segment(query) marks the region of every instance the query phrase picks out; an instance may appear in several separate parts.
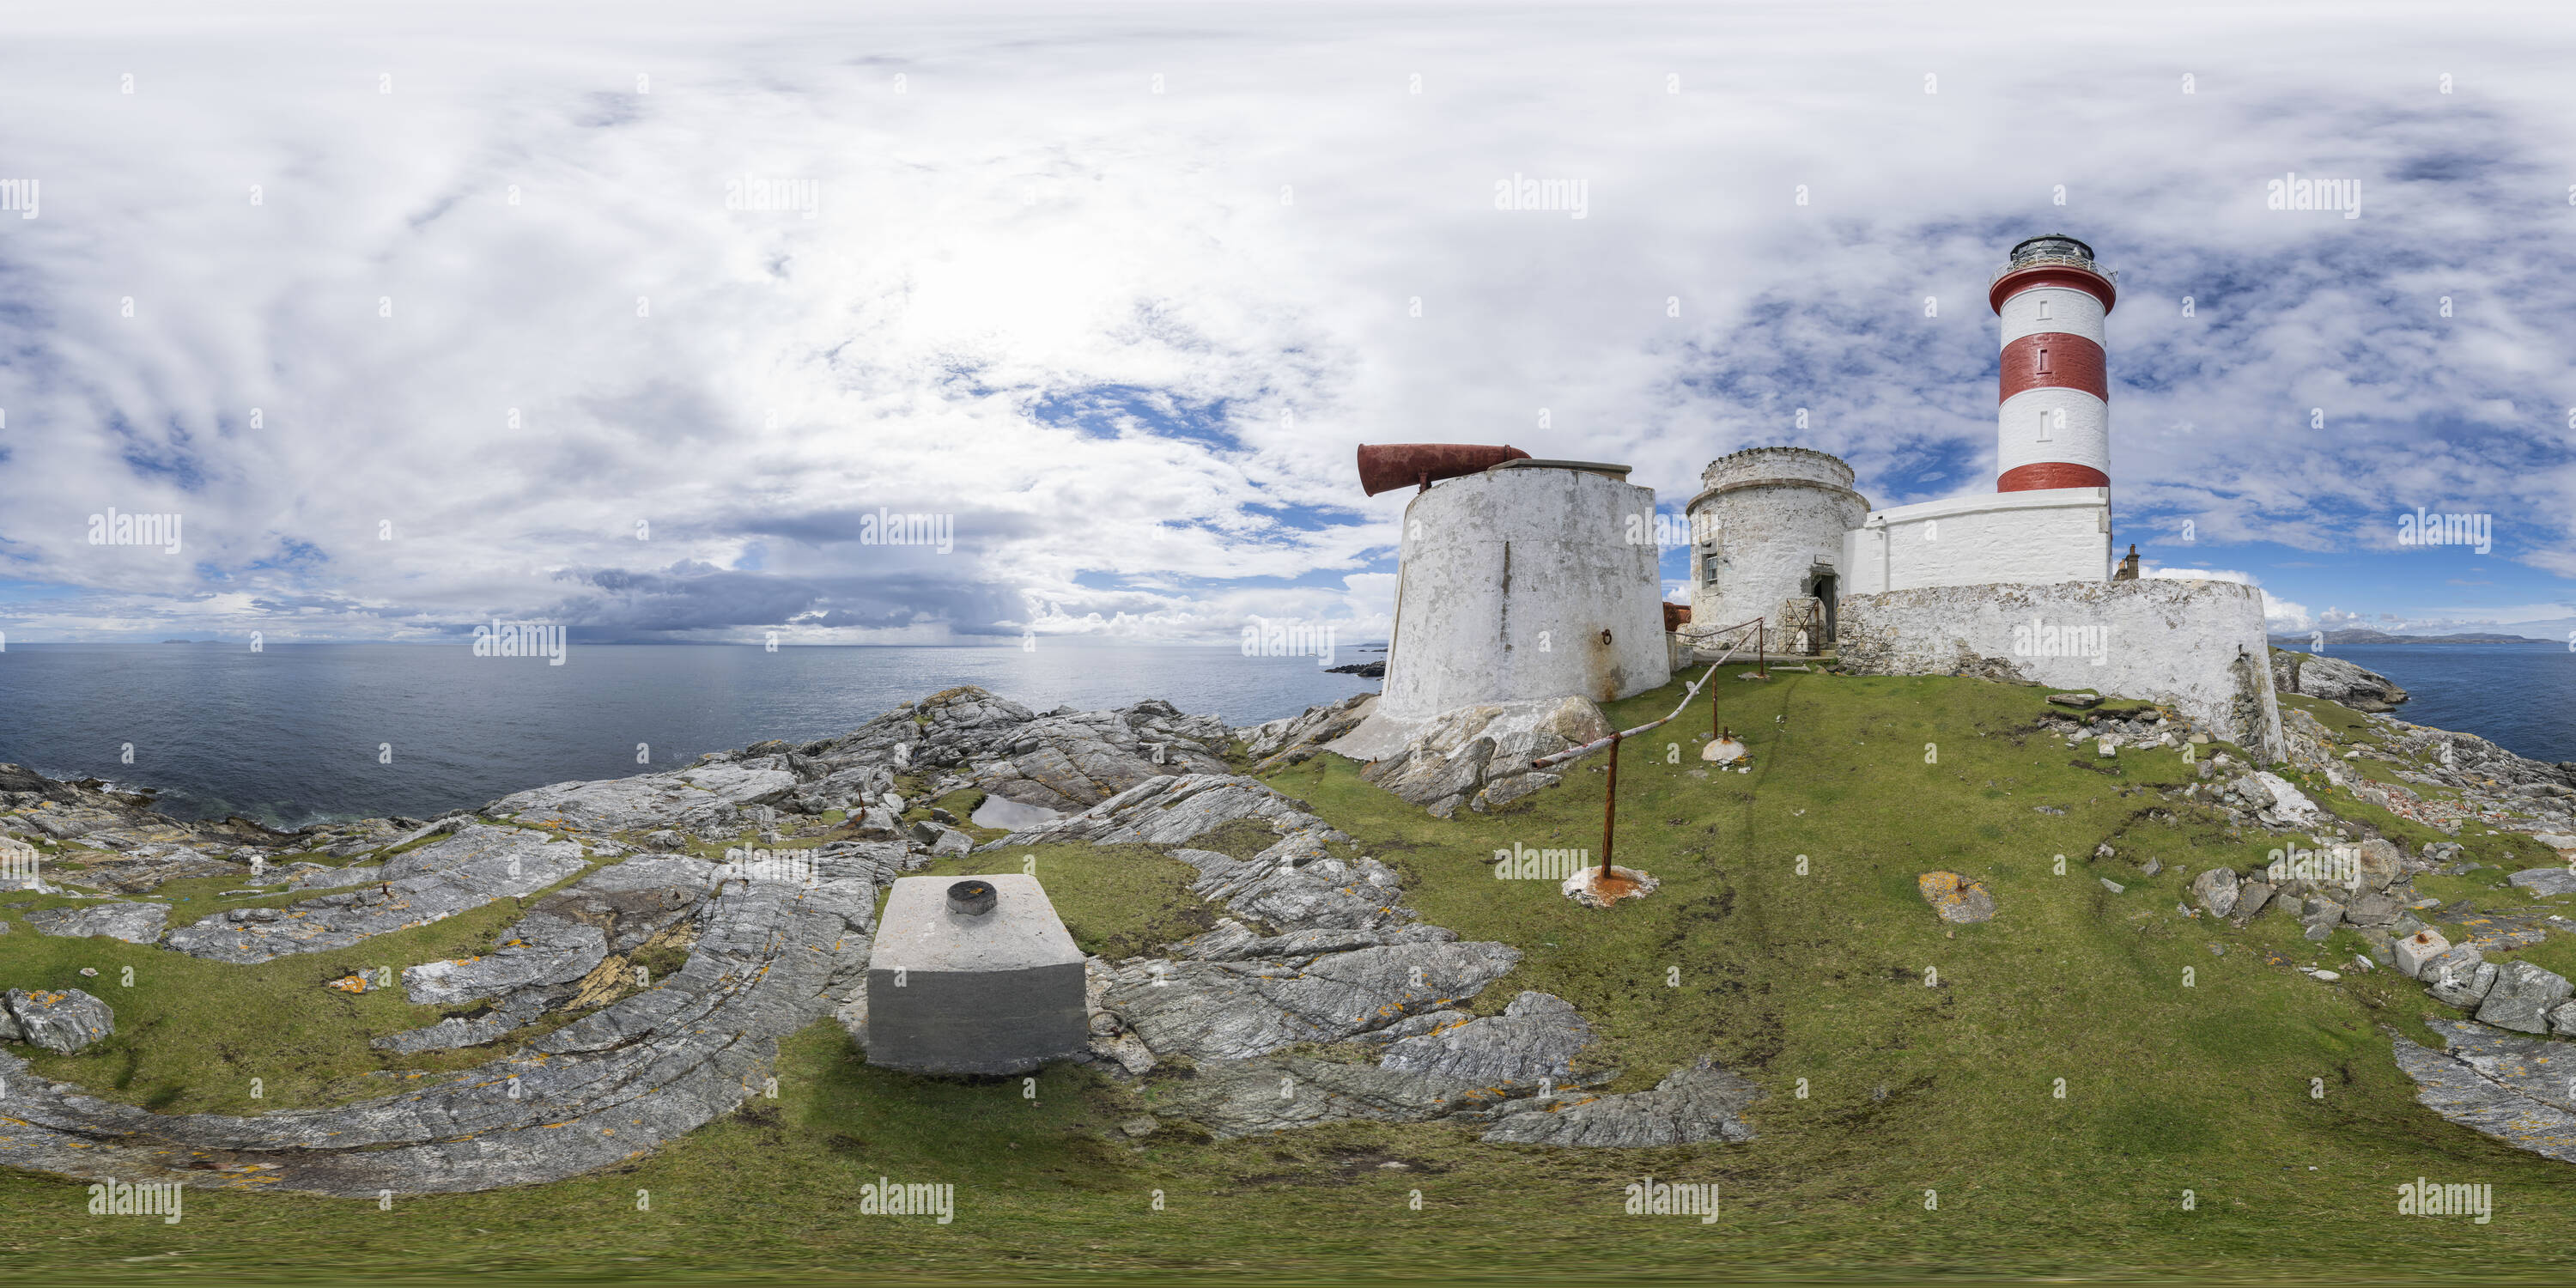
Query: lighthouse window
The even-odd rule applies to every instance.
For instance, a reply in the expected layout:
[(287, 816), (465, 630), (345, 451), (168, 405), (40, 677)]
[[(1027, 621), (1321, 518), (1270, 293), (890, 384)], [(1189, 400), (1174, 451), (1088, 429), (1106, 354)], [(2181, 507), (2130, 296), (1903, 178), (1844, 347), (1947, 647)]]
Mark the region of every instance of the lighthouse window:
[(2044, 348), (2038, 348), (2037, 353), (2036, 374), (2050, 374), (2048, 351)]
[(2046, 321), (2053, 320), (2052, 309), (2052, 301), (2044, 297), (2037, 304), (2036, 320)]

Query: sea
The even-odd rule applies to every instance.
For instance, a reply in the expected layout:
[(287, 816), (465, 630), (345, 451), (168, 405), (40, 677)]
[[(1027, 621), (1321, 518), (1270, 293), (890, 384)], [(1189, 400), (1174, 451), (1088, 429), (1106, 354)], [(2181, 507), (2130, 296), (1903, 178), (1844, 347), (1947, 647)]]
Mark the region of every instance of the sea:
[[(571, 644), (560, 667), (539, 658), (475, 658), (467, 645), (282, 644), (254, 653), (244, 644), (10, 644), (0, 654), (0, 758), (56, 778), (89, 778), (158, 791), (157, 809), (183, 820), (241, 814), (280, 828), (359, 817), (427, 817), (549, 783), (615, 777), (687, 765), (700, 754), (773, 738), (799, 742), (846, 733), (900, 704), (953, 686), (975, 684), (1036, 710), (1113, 708), (1156, 697), (1241, 727), (1376, 689), (1378, 681), (1325, 671), (1313, 658), (1245, 657), (1239, 648), (1042, 641), (1039, 647), (792, 647)], [(2527, 757), (2576, 763), (2576, 654), (2559, 645), (2351, 645), (2328, 651), (2393, 679), (2411, 693), (2396, 715), (2416, 723), (2478, 734)], [(1382, 652), (1342, 648), (1335, 664), (1383, 658)]]
[(2477, 735), (2525, 757), (2552, 762), (2576, 762), (2576, 651), (2563, 642), (2535, 641), (2530, 644), (2383, 644), (2328, 646), (2325, 652), (2392, 679), (2410, 695), (2390, 714), (2407, 722)]
[[(776, 738), (798, 743), (847, 733), (901, 703), (960, 685), (977, 685), (1035, 710), (1116, 708), (1154, 697), (1241, 727), (1376, 689), (1377, 680), (1325, 671), (1316, 658), (1245, 657), (1237, 644), (1208, 647), (1041, 641), (1036, 648), (985, 647), (646, 645), (569, 645), (560, 666), (541, 658), (474, 657), (467, 644), (271, 644), (255, 653), (244, 643), (18, 644), (0, 650), (0, 758), (54, 778), (100, 778), (118, 787), (157, 789), (156, 809), (182, 820), (241, 814), (280, 828), (362, 817), (428, 817), (550, 783), (616, 777), (688, 765), (700, 754)], [(1384, 653), (1342, 647), (1333, 665), (1380, 659)]]

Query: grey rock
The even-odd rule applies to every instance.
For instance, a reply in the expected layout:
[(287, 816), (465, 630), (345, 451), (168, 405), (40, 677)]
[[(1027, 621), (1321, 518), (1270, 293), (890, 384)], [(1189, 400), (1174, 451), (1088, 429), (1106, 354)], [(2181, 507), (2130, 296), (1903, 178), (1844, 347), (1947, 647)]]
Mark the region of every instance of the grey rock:
[(460, 1048), (492, 1042), (519, 1028), (519, 1024), (509, 1018), (497, 1014), (471, 1019), (452, 1017), (429, 1026), (404, 1031), (372, 1039), (370, 1045), (375, 1048), (407, 1055), (429, 1051)]
[(2500, 972), (2494, 964), (2485, 962), (2479, 950), (2466, 944), (2455, 946), (2422, 967), (2419, 977), (2436, 1000), (2463, 1010), (2476, 1010)]
[(2541, 1034), (2549, 1031), (2548, 1014), (2576, 992), (2565, 978), (2526, 961), (2515, 961), (2502, 965), (2475, 1016), (2482, 1023), (2526, 1033)]
[(1301, 929), (1391, 929), (1402, 925), (1413, 914), (1397, 906), (1402, 891), (1392, 870), (1368, 859), (1345, 862), (1325, 854), (1326, 831), (1309, 828), (1292, 833), (1249, 861), (1237, 861), (1211, 851), (1176, 849), (1170, 855), (1198, 868), (1201, 874), (1192, 889), (1203, 898), (1223, 902), (1244, 915), (1279, 926)]
[(606, 958), (609, 946), (601, 928), (538, 912), (513, 925), (493, 951), (466, 959), (438, 961), (410, 967), (401, 972), (408, 999), (413, 1005), (450, 1005), (477, 1000), (529, 985), (566, 983), (582, 978)]
[(81, 990), (10, 990), (0, 1002), (14, 1021), (19, 1039), (62, 1055), (71, 1055), (114, 1033), (113, 1013), (105, 1003)]
[(1166, 1089), (1158, 1103), (1159, 1111), (1200, 1122), (1219, 1138), (1233, 1138), (1353, 1119), (1389, 1122), (1418, 1122), (1487, 1110), (1524, 1091), (1476, 1085), (1415, 1073), (1294, 1056), (1201, 1062), (1195, 1077)]
[(2124, 893), (2126, 887), (2107, 878), (2101, 878), (2100, 882), (2107, 890), (2114, 894)]
[(507, 796), (485, 807), (487, 816), (529, 823), (552, 823), (579, 830), (597, 832), (654, 829), (703, 830), (708, 823), (739, 818), (744, 807), (769, 805), (785, 800), (798, 784), (794, 774), (784, 769), (755, 768), (739, 763), (715, 763), (672, 772), (616, 779), (556, 784)]
[(1351, 731), (1375, 709), (1377, 693), (1360, 693), (1334, 703), (1312, 707), (1300, 714), (1233, 731), (1233, 735), (1243, 743), (1246, 754), (1256, 759), (1253, 773), (1263, 774), (1310, 759), (1326, 745)]
[(2427, 1025), (2444, 1036), (2448, 1051), (2434, 1052), (2402, 1038), (2392, 1048), (2398, 1067), (2418, 1084), (2417, 1101), (2449, 1121), (2561, 1162), (2576, 1162), (2576, 1103), (2570, 1102), (2563, 1067), (2553, 1068), (2554, 1057), (2565, 1049), (2543, 1039), (2518, 1037), (2471, 1023), (2435, 1020)]
[(2518, 871), (2507, 877), (2510, 883), (2535, 896), (2546, 896), (2576, 893), (2576, 872), (2563, 867), (2546, 867)]
[(1450, 817), (1462, 803), (1483, 811), (1515, 800), (1536, 788), (1516, 780), (1534, 775), (1533, 760), (1607, 736), (1613, 731), (1597, 706), (1583, 696), (1570, 697), (1462, 707), (1433, 718), (1414, 730), (1403, 750), (1367, 765), (1361, 776), (1413, 804), (1425, 806), (1435, 817)]
[(2318, 697), (2364, 712), (2386, 712), (2409, 699), (2406, 691), (2391, 680), (2337, 657), (2289, 650), (2275, 650), (2270, 654), (2276, 691)]
[(2233, 910), (2237, 900), (2238, 879), (2235, 873), (2225, 868), (2211, 868), (2192, 880), (2190, 889), (2194, 897), (2204, 909), (2217, 916), (2225, 916)]
[[(263, 1188), (349, 1196), (471, 1191), (540, 1183), (625, 1162), (730, 1110), (755, 1090), (776, 1058), (778, 1040), (828, 1016), (865, 970), (874, 884), (836, 876), (809, 887), (757, 882), (731, 883), (698, 913), (700, 931), (686, 966), (653, 985), (538, 1039), (514, 1055), (460, 1073), (417, 1079), (396, 1096), (341, 1106), (240, 1118), (217, 1115), (170, 1117), (81, 1095), (76, 1089), (29, 1076), (24, 1063), (0, 1051), (16, 1126), (0, 1144), (0, 1164), (68, 1175), (218, 1186), (234, 1184), (243, 1163), (262, 1163)], [(174, 1159), (216, 1163), (215, 1171), (176, 1166)]]
[(2346, 907), (2345, 918), (2357, 926), (2386, 927), (2395, 921), (2403, 910), (2397, 901), (2383, 894), (2369, 893), (2356, 898)]
[(1650, 1091), (1569, 1101), (1546, 1109), (1512, 1115), (1484, 1134), (1486, 1141), (1585, 1147), (1641, 1147), (1716, 1141), (1738, 1142), (1754, 1139), (1755, 1132), (1741, 1115), (1762, 1094), (1756, 1086), (1703, 1057), (1695, 1066), (1675, 1071)]
[(2562, 1037), (2576, 1036), (2576, 1000), (2560, 1004), (2549, 1011), (2548, 1018), (2552, 1034)]
[(1179, 774), (1222, 775), (1229, 771), (1220, 753), (1230, 734), (1215, 718), (1183, 716), (1166, 702), (1150, 701), (1119, 710), (1030, 716), (1018, 722), (991, 720), (962, 728), (937, 710), (918, 755), (928, 763), (947, 765), (975, 764), (970, 781), (988, 792), (1020, 804), (1063, 812), (1079, 811), (1160, 776)]
[(1423, 943), (1367, 948), (1315, 957), (1301, 968), (1274, 962), (1121, 962), (1103, 1004), (1158, 1055), (1185, 1054), (1199, 1060), (1252, 1058), (1300, 1042), (1336, 1042), (1475, 995), (1519, 962), (1519, 950), (1495, 943)]
[(1593, 1031), (1572, 1005), (1550, 994), (1524, 990), (1499, 1017), (1485, 1017), (1400, 1038), (1381, 1056), (1380, 1067), (1487, 1085), (1527, 1083), (1571, 1078), (1573, 1056), (1594, 1039)]
[(42, 935), (73, 938), (105, 936), (136, 944), (151, 944), (160, 938), (171, 907), (165, 903), (109, 902), (97, 904), (37, 910), (26, 915), (27, 922)]
[(2228, 915), (2229, 921), (2240, 926), (2247, 924), (2269, 906), (2275, 895), (2275, 887), (2258, 881), (2248, 881), (2238, 887), (2233, 909)]
[(1209, 774), (1155, 777), (1080, 812), (1040, 826), (1015, 833), (981, 848), (992, 850), (1046, 843), (1142, 844), (1184, 845), (1203, 833), (1232, 822), (1253, 821), (1280, 827), (1324, 827), (1323, 821), (1273, 789), (1249, 777)]
[(1214, 930), (1170, 946), (1176, 956), (1205, 961), (1239, 961), (1257, 958), (1304, 958), (1356, 949), (1406, 943), (1443, 943), (1456, 941), (1455, 933), (1439, 927), (1408, 926), (1392, 930), (1332, 927), (1297, 931), (1273, 936), (1259, 936), (1232, 918), (1224, 918)]
[(435, 922), (501, 898), (530, 895), (582, 870), (582, 847), (526, 829), (476, 824), (386, 861), (373, 888), (321, 896), (292, 905), (284, 919), (272, 924), (237, 923), (214, 917), (168, 932), (168, 947), (203, 958), (247, 965), (288, 955), (347, 947), (381, 933)]
[(2405, 858), (2403, 850), (2393, 842), (2374, 837), (2363, 841), (2354, 850), (2360, 880), (2356, 889), (2366, 891), (2383, 891), (2405, 871)]

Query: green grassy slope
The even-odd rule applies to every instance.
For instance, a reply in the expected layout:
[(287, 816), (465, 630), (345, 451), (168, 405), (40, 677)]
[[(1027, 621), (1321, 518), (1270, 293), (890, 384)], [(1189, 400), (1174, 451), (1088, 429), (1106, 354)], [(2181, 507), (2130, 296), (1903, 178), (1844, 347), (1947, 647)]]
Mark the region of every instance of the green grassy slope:
[[(284, 1196), (191, 1195), (183, 1224), (85, 1217), (77, 1185), (0, 1175), (0, 1263), (16, 1271), (191, 1274), (287, 1265), (311, 1273), (439, 1276), (544, 1270), (592, 1276), (733, 1278), (788, 1267), (792, 1280), (928, 1277), (1090, 1278), (1185, 1269), (1192, 1277), (2039, 1276), (2410, 1279), (2466, 1272), (2563, 1278), (2576, 1172), (2444, 1123), (2416, 1105), (2387, 1045), (2443, 1009), (2386, 971), (2318, 983), (2291, 966), (2348, 963), (2357, 939), (2309, 945), (2279, 916), (2239, 931), (2176, 912), (2189, 872), (2260, 862), (2275, 839), (2232, 833), (2149, 791), (2189, 773), (2178, 752), (2125, 750), (2115, 761), (2029, 733), (2042, 691), (1975, 681), (1780, 674), (1767, 683), (1716, 682), (1723, 716), (1753, 748), (1751, 774), (1695, 774), (1705, 707), (1621, 753), (1619, 862), (1661, 877), (1660, 892), (1606, 913), (1575, 908), (1546, 881), (1496, 881), (1491, 852), (1514, 846), (1597, 849), (1603, 779), (1589, 760), (1519, 813), (1433, 821), (1322, 757), (1273, 778), (1398, 869), (1424, 918), (1528, 954), (1476, 1007), (1496, 1011), (1523, 987), (1568, 997), (1604, 1032), (1600, 1054), (1631, 1090), (1706, 1052), (1765, 1087), (1750, 1145), (1591, 1152), (1485, 1145), (1458, 1127), (1351, 1124), (1226, 1143), (1171, 1126), (1132, 1142), (1115, 1125), (1145, 1110), (1137, 1091), (1067, 1067), (1022, 1080), (932, 1081), (866, 1068), (829, 1022), (799, 1035), (781, 1055), (779, 1094), (625, 1169), (534, 1190), (363, 1203)], [(1121, 952), (1201, 928), (1214, 913), (1187, 895), (1181, 865), (1142, 852), (1048, 847), (942, 864), (939, 871), (1019, 871), (1031, 857), (1085, 947)], [(2495, 1222), (2398, 1217), (2393, 1186), (2419, 1176), (2494, 1186)], [(1645, 1175), (1722, 1184), (1719, 1220), (1622, 1216), (1622, 1185)], [(880, 1177), (956, 1185), (955, 1223), (859, 1215), (859, 1186)], [(1915, 893), (1916, 874), (1945, 867), (1983, 880), (2001, 908), (1991, 924), (1947, 928)], [(2478, 894), (2524, 860), (2513, 841), (2463, 835), (2470, 857), (2500, 866), (2453, 880)], [(1669, 710), (1679, 686), (1614, 706), (1623, 726)], [(81, 1055), (58, 1067), (92, 1086), (113, 1082), (112, 1059)], [(0, 943), (10, 973), (35, 960), (23, 926)]]

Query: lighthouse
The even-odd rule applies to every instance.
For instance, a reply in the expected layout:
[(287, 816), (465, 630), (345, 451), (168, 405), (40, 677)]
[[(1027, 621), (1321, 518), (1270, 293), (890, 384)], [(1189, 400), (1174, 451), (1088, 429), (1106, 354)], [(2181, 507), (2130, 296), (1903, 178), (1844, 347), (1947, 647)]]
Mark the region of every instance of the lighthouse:
[(2026, 239), (2012, 248), (2009, 262), (1990, 282), (1989, 301), (2000, 319), (2001, 351), (1999, 386), (1997, 492), (2109, 487), (2105, 320), (2116, 300), (2116, 276), (2098, 266), (2091, 247), (2075, 238), (2054, 234)]

